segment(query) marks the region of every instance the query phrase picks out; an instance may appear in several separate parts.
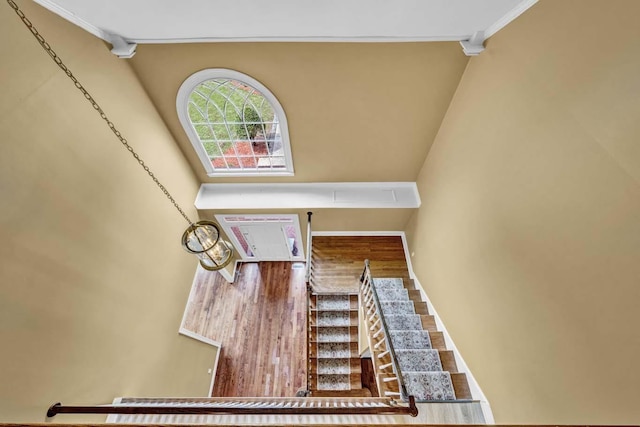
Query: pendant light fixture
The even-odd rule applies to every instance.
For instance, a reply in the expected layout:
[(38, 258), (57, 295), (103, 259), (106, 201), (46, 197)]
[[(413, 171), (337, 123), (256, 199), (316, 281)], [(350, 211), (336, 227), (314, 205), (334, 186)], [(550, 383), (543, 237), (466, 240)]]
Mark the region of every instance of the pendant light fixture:
[(188, 252), (197, 256), (202, 267), (211, 271), (219, 270), (230, 264), (233, 254), (233, 247), (229, 242), (222, 239), (219, 226), (215, 222), (204, 220), (196, 222), (191, 221), (174, 199), (164, 185), (160, 183), (153, 173), (107, 116), (99, 105), (45, 40), (13, 0), (6, 0), (13, 9), (41, 46), (61, 70), (65, 73), (96, 111), (125, 148), (129, 151), (134, 158), (169, 200), (189, 225), (182, 237), (182, 246)]

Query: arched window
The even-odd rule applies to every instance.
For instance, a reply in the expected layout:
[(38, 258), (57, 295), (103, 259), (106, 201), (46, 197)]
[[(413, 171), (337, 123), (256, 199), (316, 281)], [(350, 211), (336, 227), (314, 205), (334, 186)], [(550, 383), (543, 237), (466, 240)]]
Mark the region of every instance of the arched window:
[(180, 120), (186, 132), (209, 176), (266, 175), (293, 175), (293, 167), (286, 119), (284, 111), (274, 95), (264, 86), (253, 78), (233, 70), (221, 69), (209, 69), (195, 73), (186, 80), (179, 89), (177, 100), (177, 109)]

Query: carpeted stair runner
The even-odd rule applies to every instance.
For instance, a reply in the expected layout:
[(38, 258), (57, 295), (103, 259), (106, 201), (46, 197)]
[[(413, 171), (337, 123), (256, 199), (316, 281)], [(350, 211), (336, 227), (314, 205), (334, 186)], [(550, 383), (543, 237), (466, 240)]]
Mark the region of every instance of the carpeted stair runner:
[(415, 309), (401, 278), (374, 278), (373, 283), (396, 356), (396, 361), (401, 373), (408, 394), (414, 396), (417, 401), (452, 400), (456, 399), (449, 371), (443, 371), (442, 364), (438, 350), (432, 349), (429, 333), (423, 329), (420, 315), (415, 314)]
[(313, 308), (316, 312), (316, 333), (310, 342), (310, 346), (315, 346), (315, 362), (314, 375), (312, 375), (311, 390), (324, 392), (329, 391), (348, 391), (353, 389), (353, 376), (360, 372), (352, 372), (352, 358), (357, 358), (358, 354), (353, 354), (353, 345), (352, 338), (358, 334), (351, 334), (352, 320), (350, 294), (316, 294), (314, 300), (315, 304)]

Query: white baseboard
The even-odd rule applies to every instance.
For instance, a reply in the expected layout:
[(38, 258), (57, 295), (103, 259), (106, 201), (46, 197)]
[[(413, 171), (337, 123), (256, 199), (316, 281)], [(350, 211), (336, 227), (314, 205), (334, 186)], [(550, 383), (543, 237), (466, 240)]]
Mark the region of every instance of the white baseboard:
[(404, 231), (312, 231), (312, 236), (397, 236), (404, 235)]
[(422, 298), (427, 304), (428, 310), (434, 317), (437, 329), (443, 333), (445, 343), (447, 348), (453, 351), (458, 370), (466, 374), (470, 390), (472, 395), (472, 399), (480, 401), (486, 424), (495, 424), (494, 419), (489, 402), (456, 346), (447, 329), (418, 279), (414, 276), (414, 281), (420, 291)]
[(399, 236), (402, 240), (405, 257), (410, 278), (414, 280), (415, 276), (412, 267), (410, 254), (409, 253), (405, 231), (313, 231), (312, 236), (317, 236)]
[(212, 370), (210, 388), (208, 397), (211, 396), (216, 376), (219, 358), (222, 347), (221, 343), (193, 332), (186, 329), (185, 325), (189, 303), (192, 299), (196, 286), (199, 269), (203, 269), (198, 263), (187, 302), (186, 302), (181, 322), (178, 333), (181, 335), (194, 339), (217, 348), (216, 356)]
[(212, 394), (216, 376), (220, 354), (222, 350), (222, 346), (221, 343), (193, 332), (185, 329), (181, 327), (178, 334), (188, 337), (215, 347), (217, 350), (211, 374), (211, 378), (208, 395), (204, 397), (210, 397)]

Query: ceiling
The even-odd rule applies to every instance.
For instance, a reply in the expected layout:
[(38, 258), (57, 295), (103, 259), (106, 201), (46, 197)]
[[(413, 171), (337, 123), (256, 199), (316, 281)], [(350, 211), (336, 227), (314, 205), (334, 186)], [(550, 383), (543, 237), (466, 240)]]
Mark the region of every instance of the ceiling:
[(453, 41), (469, 40), (477, 31), (484, 31), (484, 38), (488, 38), (533, 5), (537, 0), (342, 0), (311, 1), (307, 0), (272, 0), (267, 2), (259, 0), (189, 0), (185, 1), (155, 0), (34, 0), (38, 3), (101, 38), (110, 40), (109, 35), (116, 35), (132, 43), (151, 43), (233, 41)]

